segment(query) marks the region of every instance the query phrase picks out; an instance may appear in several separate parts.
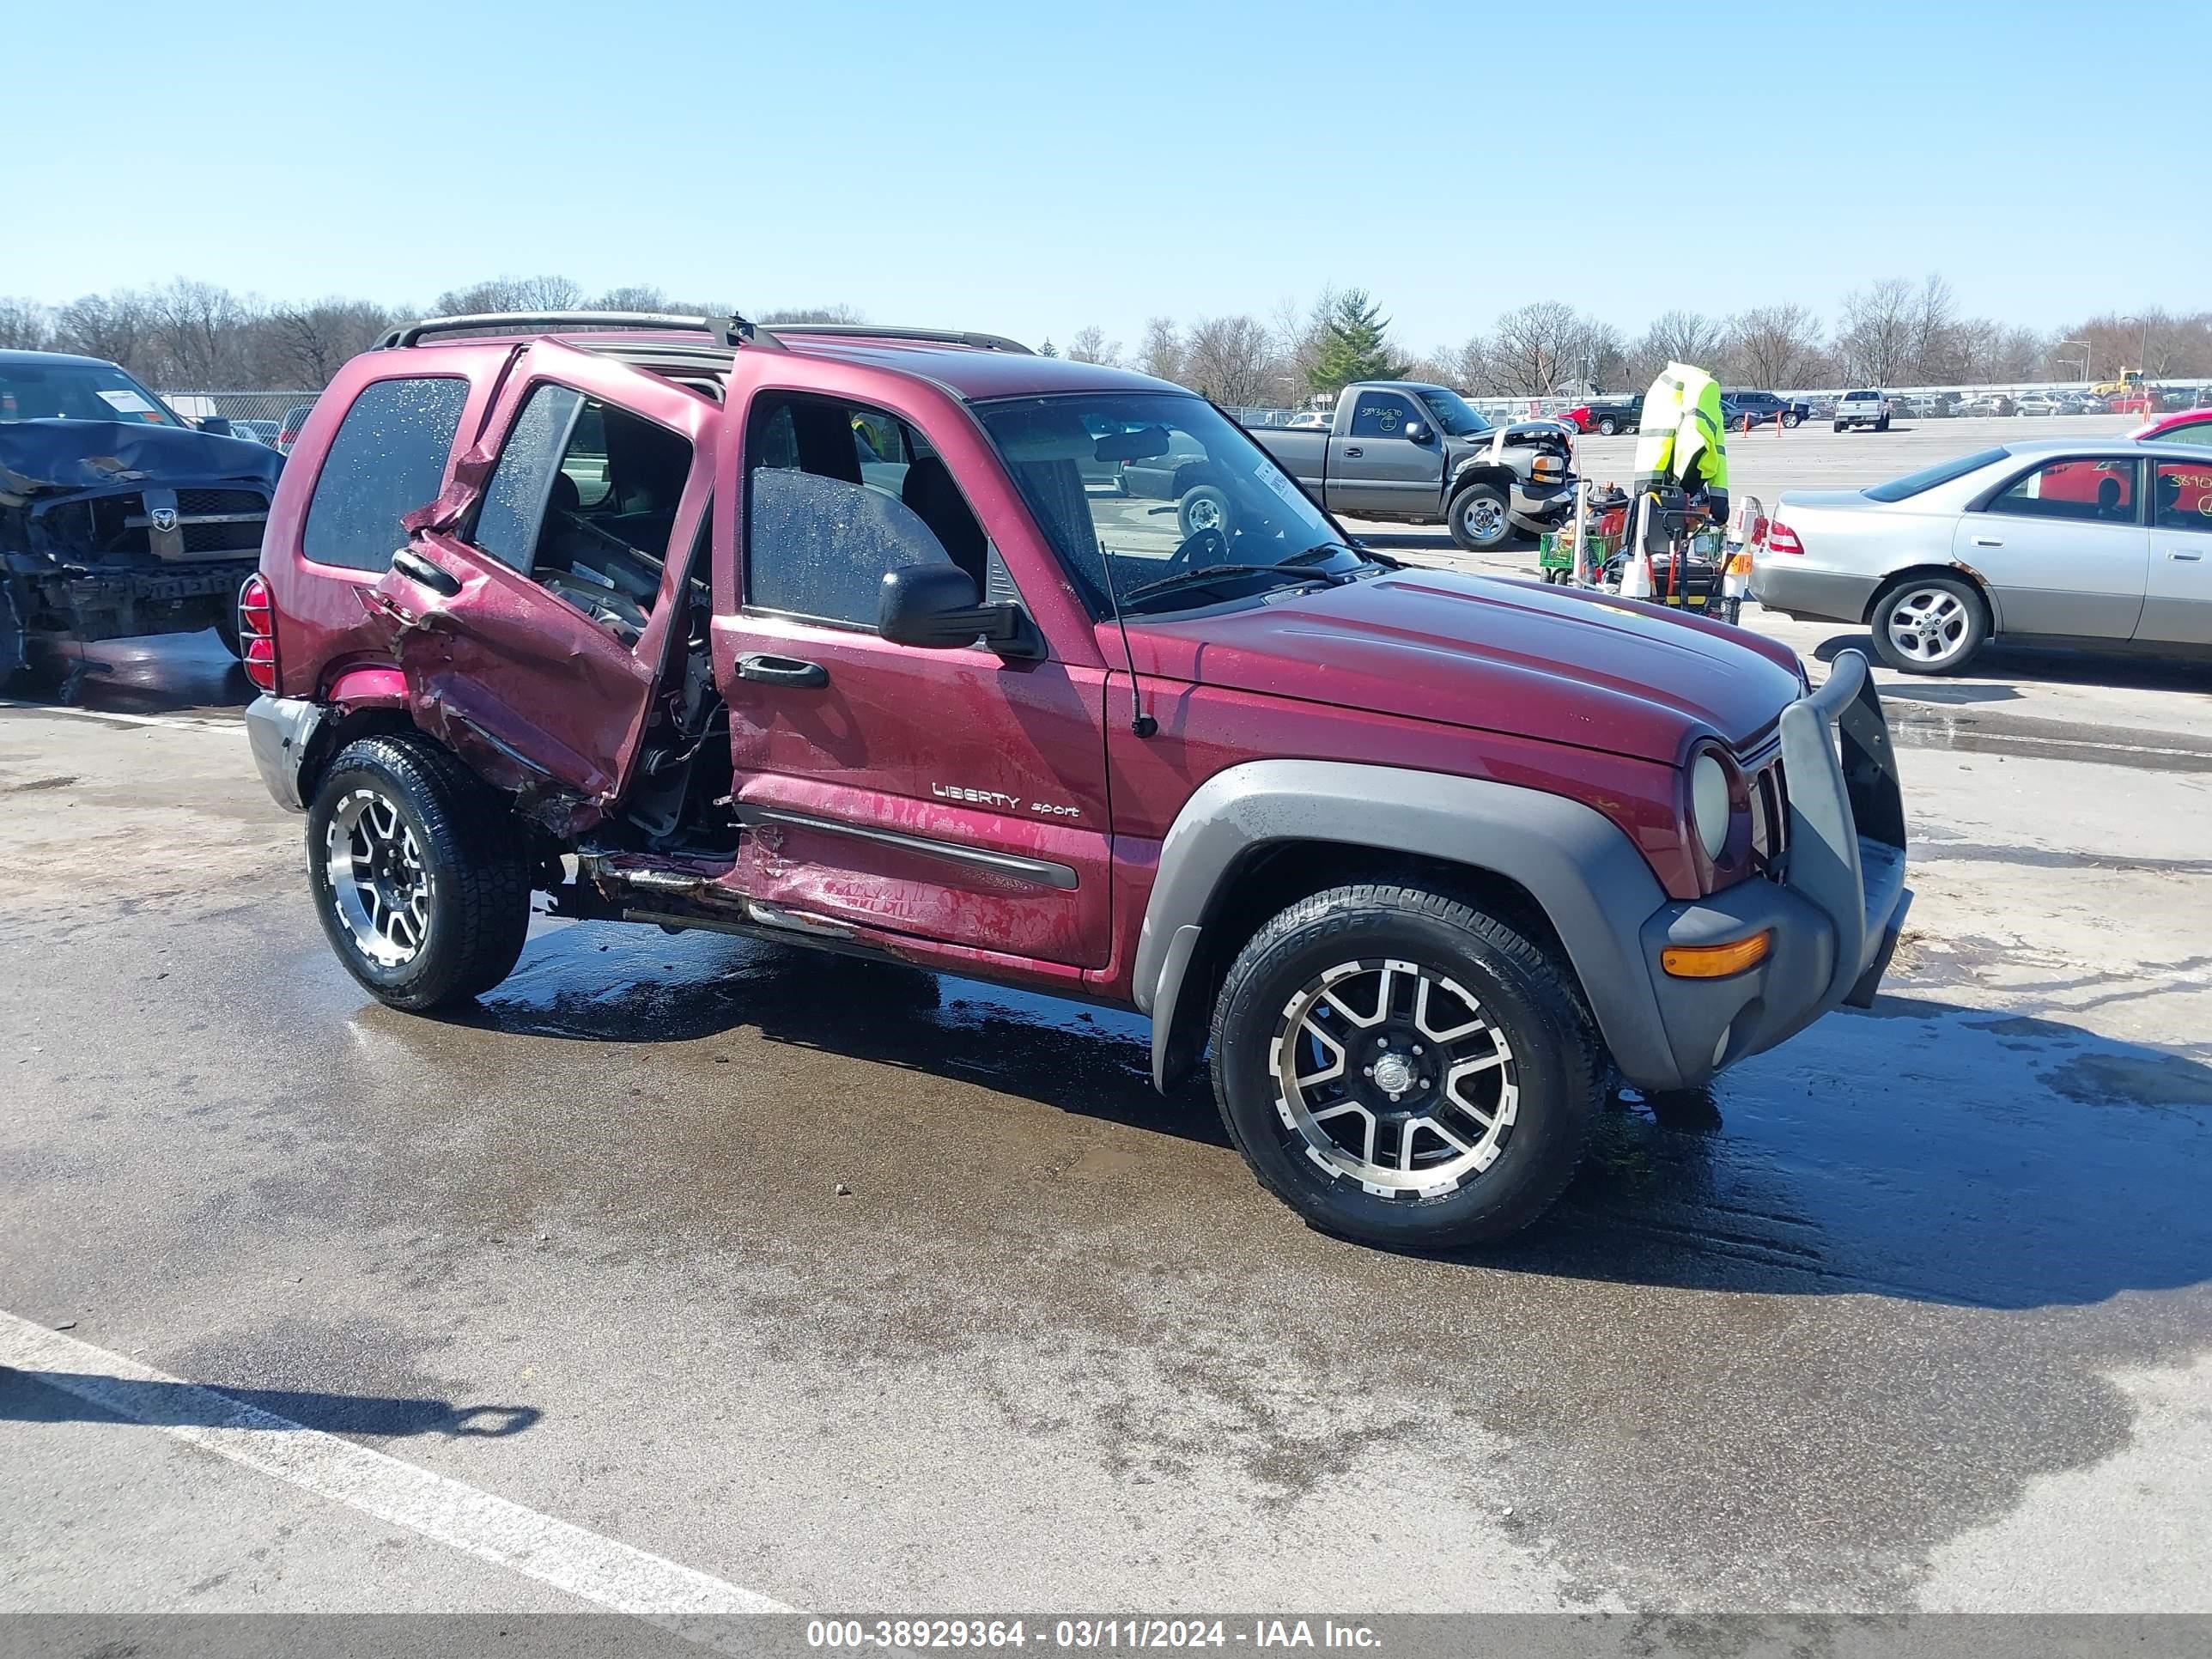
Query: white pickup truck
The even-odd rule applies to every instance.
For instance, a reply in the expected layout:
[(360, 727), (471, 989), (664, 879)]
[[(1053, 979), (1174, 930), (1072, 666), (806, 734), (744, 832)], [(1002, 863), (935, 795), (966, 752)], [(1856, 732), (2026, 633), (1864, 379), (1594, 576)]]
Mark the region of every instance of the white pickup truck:
[(1832, 429), (1839, 433), (1849, 428), (1868, 428), (1876, 431), (1886, 431), (1889, 428), (1893, 405), (1888, 395), (1878, 390), (1861, 389), (1846, 392), (1836, 404)]

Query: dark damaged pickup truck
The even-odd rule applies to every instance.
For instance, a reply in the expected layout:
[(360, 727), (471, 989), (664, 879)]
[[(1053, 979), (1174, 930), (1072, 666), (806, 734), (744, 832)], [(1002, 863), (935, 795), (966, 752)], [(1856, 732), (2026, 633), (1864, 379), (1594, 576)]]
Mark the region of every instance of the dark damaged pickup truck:
[[(534, 890), (553, 916), (709, 931), (1002, 981), (1149, 1013), (1152, 1078), (1166, 1087), (1211, 1055), (1215, 1097), (1230, 1136), (1266, 1185), (1320, 1228), (1411, 1247), (1498, 1237), (1540, 1214), (1575, 1172), (1614, 1069), (1647, 1091), (1695, 1085), (1844, 1003), (1872, 1000), (1905, 910), (1905, 816), (1882, 710), (1863, 657), (1845, 652), (1814, 690), (1786, 647), (1734, 629), (1593, 593), (1409, 567), (1356, 544), (1247, 433), (1201, 398), (1140, 374), (1037, 356), (990, 335), (574, 314), (415, 324), (341, 370), (305, 425), (275, 500), (260, 572), (242, 600), (252, 757), (275, 798), (304, 814), (311, 902), (341, 962), (373, 995), (428, 1012), (491, 992), (524, 953)], [(1206, 469), (1224, 509), (1204, 525), (1115, 476), (1183, 455)], [(590, 943), (553, 932), (528, 948), (590, 964)], [(856, 1030), (874, 1018), (864, 977), (848, 1006)]]
[(1455, 542), (1470, 552), (1501, 547), (1516, 530), (1533, 536), (1555, 527), (1571, 514), (1576, 493), (1569, 428), (1559, 421), (1534, 420), (1494, 426), (1450, 389), (1426, 383), (1370, 381), (1344, 387), (1326, 428), (1255, 428), (1251, 435), (1328, 510), (1360, 518), (1446, 526)]
[(0, 351), (0, 685), (16, 678), (52, 684), (85, 661), (73, 645), (127, 636), (215, 629), (238, 651), (236, 604), (242, 582), (252, 574), (283, 459), (264, 445), (195, 429), (118, 366), (98, 359), (51, 353)]

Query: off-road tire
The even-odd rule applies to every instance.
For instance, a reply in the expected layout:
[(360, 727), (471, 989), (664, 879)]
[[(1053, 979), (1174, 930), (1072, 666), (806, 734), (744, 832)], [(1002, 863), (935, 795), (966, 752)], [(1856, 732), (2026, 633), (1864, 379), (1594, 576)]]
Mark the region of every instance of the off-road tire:
[[(418, 736), (376, 736), (353, 742), (332, 759), (308, 811), (306, 834), (311, 887), (322, 927), (341, 961), (368, 991), (392, 1006), (417, 1012), (464, 1002), (498, 985), (512, 970), (523, 948), (530, 913), (529, 841), (505, 801), (448, 751)], [(368, 956), (343, 916), (328, 869), (327, 839), (332, 818), (345, 799), (365, 787), (393, 805), (415, 837), (428, 880), (428, 926), (420, 948), (410, 960), (387, 967)]]
[[(1571, 972), (1516, 927), (1447, 893), (1415, 885), (1359, 884), (1328, 890), (1291, 905), (1260, 927), (1231, 964), (1216, 1003), (1210, 1032), (1216, 1100), (1229, 1135), (1262, 1184), (1318, 1230), (1364, 1243), (1413, 1250), (1448, 1249), (1499, 1238), (1530, 1224), (1553, 1204), (1575, 1174), (1600, 1115), (1606, 1068), (1599, 1040)], [(1425, 974), (1447, 975), (1478, 998), (1481, 1014), (1505, 1036), (1516, 1058), (1519, 1108), (1494, 1162), (1441, 1195), (1376, 1196), (1356, 1176), (1323, 1165), (1294, 1125), (1272, 1062), (1292, 1006), (1315, 977), (1348, 960), (1412, 963)]]
[[(1446, 513), (1447, 527), (1454, 542), (1465, 550), (1474, 552), (1495, 551), (1510, 541), (1513, 530), (1508, 496), (1493, 484), (1477, 482), (1464, 486), (1452, 496)], [(1470, 508), (1480, 503), (1491, 503), (1495, 505), (1494, 532), (1486, 534), (1468, 525)]]

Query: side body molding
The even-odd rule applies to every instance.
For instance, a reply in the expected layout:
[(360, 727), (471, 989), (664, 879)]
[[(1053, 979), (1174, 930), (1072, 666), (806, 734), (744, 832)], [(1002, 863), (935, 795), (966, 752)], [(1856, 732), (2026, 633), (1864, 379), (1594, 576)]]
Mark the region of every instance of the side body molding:
[(1133, 965), (1133, 998), (1153, 1019), (1153, 1080), (1164, 1088), (1170, 1068), (1170, 1043), (1180, 1021), (1210, 1012), (1184, 1007), (1186, 972), (1195, 957), (1213, 902), (1243, 858), (1268, 842), (1320, 841), (1455, 862), (1510, 878), (1531, 894), (1560, 937), (1609, 1048), (1630, 1075), (1670, 1075), (1675, 1068), (1638, 931), (1668, 900), (1647, 864), (1626, 836), (1595, 809), (1559, 795), (1487, 781), (1391, 768), (1316, 761), (1263, 760), (1224, 769), (1192, 793), (1164, 840)]

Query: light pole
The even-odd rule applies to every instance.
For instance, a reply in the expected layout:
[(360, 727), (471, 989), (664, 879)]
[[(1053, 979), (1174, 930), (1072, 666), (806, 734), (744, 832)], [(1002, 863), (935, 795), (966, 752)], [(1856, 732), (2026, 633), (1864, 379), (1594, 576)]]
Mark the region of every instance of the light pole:
[(2081, 382), (2086, 385), (2089, 379), (2091, 346), (2088, 341), (2068, 340), (2060, 342), (2060, 349), (2070, 346), (2080, 346), (2084, 351), (2084, 357), (2078, 359), (2067, 359), (2054, 354), (2054, 360), (2063, 364), (2069, 362), (2077, 363), (2081, 369)]

